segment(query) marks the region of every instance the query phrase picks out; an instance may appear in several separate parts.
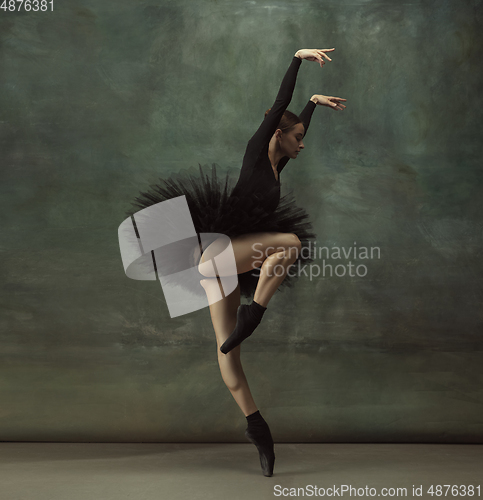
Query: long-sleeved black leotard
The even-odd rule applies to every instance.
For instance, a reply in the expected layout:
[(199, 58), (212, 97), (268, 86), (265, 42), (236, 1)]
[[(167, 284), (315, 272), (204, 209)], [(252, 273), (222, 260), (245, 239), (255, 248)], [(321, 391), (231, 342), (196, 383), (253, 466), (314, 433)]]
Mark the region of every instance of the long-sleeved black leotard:
[[(165, 201), (185, 196), (196, 233), (204, 235), (203, 245), (205, 249), (210, 237), (217, 238), (220, 233), (232, 238), (253, 232), (280, 232), (297, 234), (302, 244), (302, 250), (298, 258), (303, 265), (312, 261), (311, 241), (316, 239), (308, 215), (302, 207), (297, 206), (292, 196), (280, 198), (280, 180), (276, 179), (268, 154), (269, 143), (292, 97), (298, 71), (302, 60), (294, 56), (282, 82), (274, 104), (258, 129), (248, 142), (239, 178), (233, 190), (228, 190), (229, 180), (218, 180), (214, 163), (212, 167), (211, 178), (204, 173), (200, 164), (200, 177), (196, 178), (189, 172), (181, 172), (155, 183), (132, 202), (132, 209), (125, 213), (129, 216), (135, 215), (139, 211)], [(202, 286), (193, 288), (193, 274), (184, 271), (197, 268), (200, 257), (198, 238), (179, 239), (178, 225), (163, 226), (164, 239), (177, 243), (162, 246), (162, 257), (160, 249), (156, 250), (156, 269), (159, 277), (163, 277), (163, 288), (167, 284), (185, 289), (190, 292), (182, 299), (186, 304), (190, 297), (195, 297), (192, 302), (199, 307), (198, 297), (207, 298)], [(241, 294), (246, 298), (252, 298), (258, 285), (258, 273), (252, 270), (237, 275)], [(316, 104), (309, 100), (299, 117), (304, 125), (306, 134)], [(279, 288), (291, 287), (299, 276), (288, 273)], [(276, 166), (279, 174), (290, 159), (285, 155)], [(152, 263), (147, 261), (147, 273), (152, 273)]]
[[(295, 55), (283, 79), (274, 104), (255, 133), (248, 142), (239, 178), (232, 193), (236, 195), (255, 202), (264, 208), (268, 212), (273, 212), (278, 206), (280, 199), (280, 173), (290, 158), (285, 156), (279, 161), (277, 168), (279, 179), (276, 179), (268, 154), (269, 143), (278, 126), (284, 112), (290, 103), (295, 86), (298, 70), (301, 64), (302, 60)], [(306, 135), (313, 111), (317, 105), (310, 99), (299, 116), (304, 125)]]

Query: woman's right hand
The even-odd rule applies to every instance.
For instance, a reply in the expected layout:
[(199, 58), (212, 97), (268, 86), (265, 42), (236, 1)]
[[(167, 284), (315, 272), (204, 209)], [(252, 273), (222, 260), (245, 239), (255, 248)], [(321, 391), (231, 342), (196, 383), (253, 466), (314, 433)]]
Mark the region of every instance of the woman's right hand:
[(306, 59), (310, 61), (319, 61), (321, 68), (325, 64), (325, 60), (323, 58), (324, 56), (327, 60), (332, 61), (332, 59), (325, 54), (328, 52), (335, 50), (335, 48), (331, 49), (302, 49), (296, 52), (295, 56), (301, 59)]
[(342, 110), (347, 107), (340, 101), (348, 101), (342, 98), (331, 96), (317, 95), (313, 95), (310, 100), (316, 104), (326, 106), (331, 108), (335, 110)]

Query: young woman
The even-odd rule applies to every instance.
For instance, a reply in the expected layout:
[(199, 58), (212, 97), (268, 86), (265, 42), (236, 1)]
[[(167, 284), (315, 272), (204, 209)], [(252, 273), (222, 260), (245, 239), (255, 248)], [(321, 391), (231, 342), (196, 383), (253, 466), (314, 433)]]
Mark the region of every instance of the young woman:
[[(141, 208), (182, 195), (186, 198), (197, 233), (219, 233), (230, 237), (235, 259), (239, 283), (234, 291), (220, 300), (220, 276), (224, 275), (223, 263), (213, 271), (212, 260), (223, 248), (223, 241), (216, 239), (202, 251), (191, 248), (187, 253), (188, 269), (197, 264), (202, 286), (208, 299), (211, 317), (217, 341), (218, 360), (223, 380), (249, 423), (244, 435), (258, 448), (262, 470), (265, 476), (272, 476), (275, 457), (273, 440), (268, 425), (260, 414), (251, 394), (240, 360), (240, 345), (255, 329), (260, 322), (271, 298), (277, 289), (293, 285), (298, 275), (287, 275), (290, 267), (299, 260), (303, 263), (312, 261), (308, 240), (315, 238), (306, 212), (289, 196), (280, 197), (280, 173), (289, 160), (297, 158), (304, 146), (303, 142), (315, 105), (322, 105), (343, 111), (345, 98), (313, 94), (299, 117), (286, 109), (291, 100), (299, 67), (303, 60), (318, 62), (322, 68), (332, 49), (303, 49), (296, 52), (282, 82), (276, 99), (258, 129), (248, 142), (238, 182), (232, 190), (228, 189), (228, 176), (223, 187), (217, 180), (216, 169), (213, 164), (211, 182), (204, 177), (202, 170), (200, 179), (178, 177), (154, 186), (154, 192), (142, 193), (143, 198), (137, 198), (135, 206)], [(250, 305), (240, 305), (241, 296), (254, 298)]]

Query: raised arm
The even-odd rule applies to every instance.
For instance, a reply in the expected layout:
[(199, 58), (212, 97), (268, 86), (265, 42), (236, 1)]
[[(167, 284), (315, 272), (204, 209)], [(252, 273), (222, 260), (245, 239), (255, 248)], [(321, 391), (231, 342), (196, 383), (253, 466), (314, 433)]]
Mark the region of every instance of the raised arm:
[[(306, 135), (310, 124), (313, 111), (316, 107), (316, 102), (311, 98), (307, 103), (304, 109), (299, 115), (299, 117), (302, 121), (304, 125), (305, 132), (304, 133), (304, 139)], [(276, 170), (280, 173), (289, 160), (290, 159), (288, 156), (284, 156), (279, 162)]]
[[(325, 54), (336, 49), (302, 49), (297, 51), (293, 57), (290, 65), (283, 79), (278, 93), (275, 102), (257, 130), (248, 142), (243, 161), (240, 176), (240, 180), (250, 174), (263, 147), (268, 145), (279, 124), (281, 119), (291, 100), (294, 89), (299, 68), (302, 60), (314, 61), (319, 63), (322, 68), (325, 63), (324, 58), (330, 61), (332, 60)], [(303, 112), (304, 120), (306, 120), (307, 128), (310, 121), (310, 117), (313, 110), (310, 102)]]
[[(305, 138), (310, 123), (311, 117), (316, 105), (321, 105), (329, 107), (334, 110), (342, 110), (347, 107), (341, 102), (346, 102), (347, 100), (339, 97), (319, 95), (313, 95), (302, 112), (300, 113), (299, 117), (303, 123), (305, 131), (304, 136)], [(289, 156), (284, 156), (279, 162), (277, 168), (278, 172), (280, 173), (289, 160)]]
[(283, 79), (278, 93), (275, 102), (257, 130), (248, 142), (247, 152), (254, 156), (255, 160), (263, 146), (269, 142), (275, 131), (282, 117), (292, 98), (298, 72), (302, 59), (294, 55), (291, 63)]

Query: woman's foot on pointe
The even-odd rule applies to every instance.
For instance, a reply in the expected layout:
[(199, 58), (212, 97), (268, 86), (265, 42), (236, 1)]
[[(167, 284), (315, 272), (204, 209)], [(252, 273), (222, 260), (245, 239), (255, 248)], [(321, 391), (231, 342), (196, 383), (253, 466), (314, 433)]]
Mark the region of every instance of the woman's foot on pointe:
[(270, 430), (268, 425), (261, 415), (258, 409), (256, 412), (246, 417), (247, 418), (248, 426), (245, 432), (245, 435), (249, 441), (253, 443), (258, 449), (261, 466), (264, 476), (270, 477), (273, 475), (273, 471), (275, 458), (274, 449), (274, 445)]
[(259, 324), (263, 315), (267, 308), (259, 304), (253, 300), (250, 305), (243, 304), (238, 307), (237, 314), (237, 321), (235, 329), (220, 348), (221, 352), (226, 354), (250, 336)]

